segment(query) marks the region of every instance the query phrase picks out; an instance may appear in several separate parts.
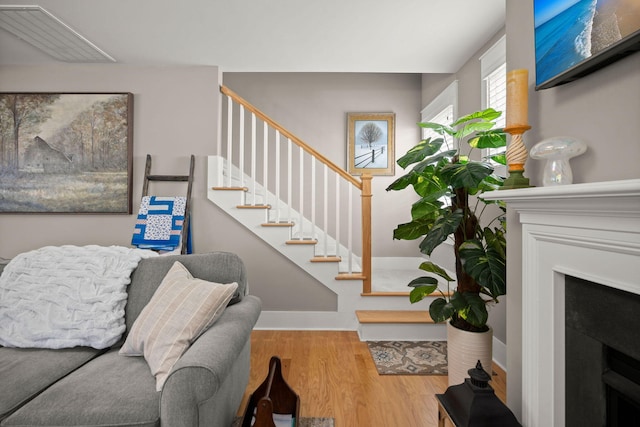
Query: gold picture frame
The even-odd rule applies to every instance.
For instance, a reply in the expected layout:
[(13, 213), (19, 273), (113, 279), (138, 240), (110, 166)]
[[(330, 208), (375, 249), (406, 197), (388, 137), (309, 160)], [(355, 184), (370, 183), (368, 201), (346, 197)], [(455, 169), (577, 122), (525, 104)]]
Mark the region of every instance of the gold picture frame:
[(366, 173), (373, 175), (394, 175), (395, 171), (395, 113), (347, 113), (348, 124), (347, 141), (347, 168), (349, 173), (353, 175), (359, 175)]

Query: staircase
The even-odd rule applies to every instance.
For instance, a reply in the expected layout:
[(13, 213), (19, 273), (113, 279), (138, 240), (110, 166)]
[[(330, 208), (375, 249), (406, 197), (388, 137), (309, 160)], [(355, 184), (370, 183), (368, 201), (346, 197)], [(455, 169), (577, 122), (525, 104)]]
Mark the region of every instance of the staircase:
[[(217, 154), (208, 158), (208, 198), (253, 233), (301, 268), (337, 295), (337, 311), (325, 312), (263, 311), (256, 327), (260, 329), (325, 329), (358, 330), (361, 340), (407, 340), (446, 340), (445, 325), (434, 324), (426, 311), (419, 311), (412, 307), (405, 292), (386, 293), (372, 292), (370, 221), (370, 175), (354, 179), (226, 87), (221, 87), (227, 104), (226, 117), (220, 122), (225, 124), (226, 146), (219, 141)], [(355, 191), (361, 191), (359, 204), (355, 199)], [(361, 240), (353, 238), (361, 230)], [(244, 118), (246, 110), (250, 115), (249, 121)]]

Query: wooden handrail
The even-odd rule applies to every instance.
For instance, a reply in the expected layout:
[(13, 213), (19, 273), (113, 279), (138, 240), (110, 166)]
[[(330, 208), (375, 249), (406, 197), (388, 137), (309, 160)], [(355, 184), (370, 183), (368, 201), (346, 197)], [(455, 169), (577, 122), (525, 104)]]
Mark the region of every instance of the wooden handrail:
[(220, 89), (223, 94), (233, 99), (245, 108), (253, 113), (262, 120), (280, 132), (280, 134), (292, 140), (297, 145), (306, 151), (326, 165), (332, 170), (356, 187), (357, 189), (362, 190), (362, 182), (349, 174), (343, 169), (339, 167), (308, 145), (306, 143), (283, 127), (254, 106), (245, 100), (236, 93), (224, 85), (221, 85)]
[(371, 237), (372, 233), (371, 210), (371, 202), (372, 192), (371, 185), (372, 175), (366, 173), (361, 176), (360, 180), (352, 176), (315, 150), (265, 114), (226, 86), (220, 85), (221, 93), (229, 97), (249, 111), (290, 140), (324, 164), (340, 176), (353, 185), (361, 192), (362, 246), (362, 266), (363, 294), (370, 294), (372, 291), (372, 278), (371, 276), (372, 268), (371, 262), (372, 252), (371, 248), (372, 244)]

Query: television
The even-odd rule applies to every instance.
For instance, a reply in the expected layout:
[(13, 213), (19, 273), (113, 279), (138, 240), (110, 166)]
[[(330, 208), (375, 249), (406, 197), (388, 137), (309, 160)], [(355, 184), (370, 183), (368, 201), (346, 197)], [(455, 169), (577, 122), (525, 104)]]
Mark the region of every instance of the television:
[(534, 0), (534, 21), (536, 73), (536, 90), (546, 89), (571, 82), (595, 71), (640, 49), (640, 0)]

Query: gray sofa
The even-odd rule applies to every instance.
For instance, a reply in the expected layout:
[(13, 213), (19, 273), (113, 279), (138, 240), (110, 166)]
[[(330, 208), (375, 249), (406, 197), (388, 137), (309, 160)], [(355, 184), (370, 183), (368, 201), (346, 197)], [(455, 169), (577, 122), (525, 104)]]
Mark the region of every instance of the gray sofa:
[(259, 298), (247, 294), (246, 273), (242, 262), (235, 254), (220, 252), (204, 254), (164, 256), (143, 259), (131, 276), (125, 315), (126, 326), (129, 331), (133, 323), (175, 261), (179, 260), (195, 277), (220, 283), (238, 282), (239, 286), (236, 294), (217, 322), (194, 342), (175, 365), (161, 392), (155, 392), (155, 380), (143, 357), (126, 357), (118, 354), (119, 344), (104, 350), (79, 347), (58, 350), (36, 349), (0, 348), (0, 426), (165, 426), (169, 427), (188, 426), (229, 427), (238, 409), (248, 382), (250, 366), (250, 334), (262, 309)]

